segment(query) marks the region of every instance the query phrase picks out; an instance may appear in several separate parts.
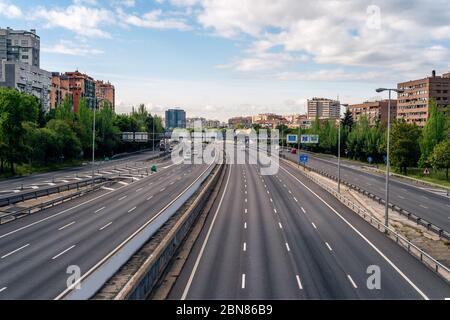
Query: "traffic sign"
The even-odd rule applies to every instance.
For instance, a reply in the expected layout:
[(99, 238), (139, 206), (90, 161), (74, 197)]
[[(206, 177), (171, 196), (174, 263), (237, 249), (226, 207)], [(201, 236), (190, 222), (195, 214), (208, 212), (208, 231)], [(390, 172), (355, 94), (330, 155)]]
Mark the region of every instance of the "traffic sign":
[(367, 159), (369, 164), (372, 164), (373, 160), (373, 159), (370, 155)]
[(319, 136), (317, 135), (301, 135), (301, 143), (306, 144), (317, 144), (319, 141)]
[(287, 136), (287, 143), (289, 143), (293, 144), (297, 143), (297, 139), (298, 137), (297, 135), (289, 134)]
[(307, 163), (308, 161), (308, 155), (306, 154), (301, 154), (299, 157), (301, 163)]

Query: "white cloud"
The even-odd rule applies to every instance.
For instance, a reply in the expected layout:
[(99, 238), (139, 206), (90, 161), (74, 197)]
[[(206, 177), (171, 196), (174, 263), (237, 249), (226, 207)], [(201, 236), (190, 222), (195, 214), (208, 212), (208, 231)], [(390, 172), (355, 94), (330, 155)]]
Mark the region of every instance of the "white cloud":
[(13, 18), (11, 19), (23, 17), (22, 16), (22, 12), (20, 8), (15, 5), (7, 3), (9, 2), (0, 1), (0, 16), (3, 16), (7, 18)]
[(129, 14), (124, 13), (122, 10), (118, 10), (119, 18), (121, 22), (130, 25), (138, 27), (152, 28), (157, 29), (175, 29), (183, 31), (190, 30), (191, 28), (186, 22), (181, 19), (178, 19), (169, 17), (167, 18), (163, 17), (163, 13), (162, 10), (156, 10), (150, 11), (146, 13), (141, 16)]
[(51, 28), (56, 27), (64, 28), (72, 31), (83, 37), (93, 37), (108, 38), (110, 37), (109, 33), (101, 29), (101, 25), (111, 24), (114, 19), (111, 11), (101, 8), (86, 7), (88, 6), (73, 4), (64, 9), (59, 8), (49, 9), (41, 7), (33, 14), (33, 18), (38, 19), (42, 19), (46, 21), (45, 27)]
[(89, 47), (85, 44), (79, 43), (75, 43), (71, 41), (61, 40), (59, 43), (52, 46), (42, 46), (41, 51), (48, 53), (53, 53), (67, 55), (80, 56), (84, 56), (97, 55), (105, 53), (101, 50)]
[[(257, 50), (244, 51), (244, 56), (228, 64), (237, 70), (250, 72), (263, 69), (277, 68), (282, 65), (281, 61), (260, 58), (263, 52), (269, 53), (272, 48), (281, 48), (282, 52), (292, 57), (308, 55), (317, 65), (337, 65), (343, 68), (349, 67), (382, 68), (394, 72), (422, 74), (430, 68), (446, 68), (450, 59), (449, 50), (450, 30), (448, 26), (450, 19), (450, 2), (445, 0), (429, 2), (425, 0), (401, 1), (397, 2), (382, 0), (376, 2), (380, 10), (379, 22), (373, 28), (374, 11), (367, 9), (373, 4), (371, 0), (357, 1), (337, 1), (323, 0), (311, 1), (285, 0), (274, 1), (270, 0), (200, 0), (196, 1), (182, 0), (171, 0), (178, 5), (197, 6), (197, 21), (201, 26), (219, 36), (238, 40), (250, 38), (249, 48)], [(440, 44), (436, 45), (435, 41), (447, 41), (445, 45)], [(340, 77), (345, 78), (342, 73)]]

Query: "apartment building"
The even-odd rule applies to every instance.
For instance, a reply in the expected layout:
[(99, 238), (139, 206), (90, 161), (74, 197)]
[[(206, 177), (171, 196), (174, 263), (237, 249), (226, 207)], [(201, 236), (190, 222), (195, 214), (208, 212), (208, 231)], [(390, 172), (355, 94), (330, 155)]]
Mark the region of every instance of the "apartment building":
[(50, 99), (51, 81), (52, 77), (50, 72), (46, 71), (34, 66), (20, 62), (16, 62), (4, 60), (1, 60), (0, 65), (0, 87), (5, 87), (14, 88), (21, 92), (33, 95), (38, 98), (44, 111), (48, 111), (50, 108)]
[(96, 92), (97, 104), (97, 108), (101, 107), (104, 101), (108, 102), (113, 111), (115, 111), (115, 87), (109, 82), (105, 82), (97, 79), (95, 88)]
[(251, 116), (248, 116), (244, 117), (234, 117), (229, 119), (228, 122), (228, 126), (231, 128), (239, 128), (237, 127), (251, 128), (252, 126), (252, 118)]
[(0, 29), (0, 60), (4, 60), (26, 64), (39, 68), (40, 64), (40, 37), (36, 33), (36, 29), (31, 29), (30, 31), (20, 30), (14, 30), (9, 27), (5, 29)]
[(72, 94), (69, 89), (69, 83), (68, 78), (64, 75), (57, 72), (53, 72), (52, 75), (51, 87), (50, 98), (50, 109), (54, 109), (60, 105), (64, 99), (68, 98), (73, 99)]
[(272, 113), (267, 113), (263, 114), (259, 114), (252, 117), (252, 122), (256, 124), (258, 124), (265, 128), (268, 128), (275, 129), (277, 125), (283, 124), (287, 124), (287, 120), (281, 115), (279, 115)]
[(39, 99), (44, 111), (50, 110), (50, 94), (52, 77), (50, 72), (39, 68), (40, 62), (40, 40), (34, 29), (29, 31), (19, 30), (14, 30), (10, 28), (0, 29), (0, 87), (5, 87), (14, 88), (22, 92), (33, 95)]
[(340, 116), (340, 102), (335, 100), (323, 98), (318, 98), (316, 97), (307, 101), (307, 109), (308, 119), (313, 120), (318, 116), (320, 120), (333, 119), (338, 119)]
[(397, 119), (403, 119), (409, 123), (414, 123), (420, 126), (424, 126), (428, 118), (428, 110), (430, 100), (436, 101), (438, 107), (442, 108), (446, 113), (450, 112), (450, 108), (448, 106), (450, 103), (450, 72), (442, 75), (443, 76), (436, 76), (436, 72), (434, 70), (431, 75), (431, 76), (421, 79), (399, 83), (397, 88), (406, 91), (398, 95), (397, 112)]
[(96, 90), (96, 84), (95, 80), (91, 77), (78, 71), (73, 72), (67, 72), (63, 75), (68, 79), (69, 86), (69, 90), (72, 94), (73, 102), (73, 111), (78, 113), (78, 108), (81, 97), (85, 99), (89, 108), (93, 110), (93, 109), (97, 107)]
[[(349, 104), (348, 109), (352, 114), (354, 122), (358, 121), (363, 116), (367, 117), (370, 126), (374, 126), (378, 121), (382, 124), (387, 124), (388, 116), (388, 108), (389, 100), (383, 100), (379, 101), (367, 101), (363, 103), (350, 105)], [(396, 119), (397, 113), (397, 100), (391, 100), (391, 120)]]

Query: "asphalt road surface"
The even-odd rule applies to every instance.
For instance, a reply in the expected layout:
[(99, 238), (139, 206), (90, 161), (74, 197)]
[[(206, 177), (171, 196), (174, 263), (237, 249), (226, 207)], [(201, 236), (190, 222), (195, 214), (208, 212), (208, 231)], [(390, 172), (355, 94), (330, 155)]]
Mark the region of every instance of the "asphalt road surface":
[[(449, 232), (450, 232), (450, 198), (446, 196), (427, 191), (423, 189), (404, 182), (397, 181), (395, 178), (390, 180), (389, 192), (390, 196), (389, 202), (394, 204), (408, 211)], [(341, 166), (341, 179), (358, 186), (374, 194), (385, 200), (385, 176), (378, 174), (365, 172), (355, 166), (345, 164)], [(325, 160), (317, 157), (309, 153), (309, 159), (307, 166), (319, 169), (331, 174), (337, 176), (337, 164), (336, 160)], [(284, 151), (284, 155), (295, 161), (298, 161), (298, 155), (292, 154)]]
[[(83, 179), (87, 179), (92, 178), (92, 168), (90, 164), (89, 165), (71, 168), (62, 169), (60, 170), (17, 177), (0, 180), (0, 196), (5, 196), (42, 188), (59, 185), (65, 183), (81, 181)], [(123, 158), (112, 160), (107, 162), (97, 163), (95, 170), (96, 176), (117, 174), (121, 173), (136, 172), (145, 168), (142, 162), (153, 156), (158, 155), (160, 151), (149, 151), (141, 153), (127, 156)]]
[(0, 299), (53, 299), (66, 289), (66, 282), (69, 275), (65, 272), (70, 265), (80, 266), (82, 274), (91, 268), (141, 226), (148, 221), (206, 170), (207, 165), (172, 164), (171, 160), (161, 164), (158, 172), (128, 185), (121, 185), (80, 198), (30, 216), (0, 226)]
[[(224, 184), (204, 227), (191, 252), (170, 294), (169, 299), (443, 299), (450, 296), (450, 286), (392, 241), (316, 185), (305, 178), (293, 168), (282, 162), (278, 174), (273, 176), (260, 176), (259, 165), (229, 165)], [(369, 289), (366, 283), (379, 284), (368, 278), (373, 274), (374, 270), (380, 270), (380, 289)]]

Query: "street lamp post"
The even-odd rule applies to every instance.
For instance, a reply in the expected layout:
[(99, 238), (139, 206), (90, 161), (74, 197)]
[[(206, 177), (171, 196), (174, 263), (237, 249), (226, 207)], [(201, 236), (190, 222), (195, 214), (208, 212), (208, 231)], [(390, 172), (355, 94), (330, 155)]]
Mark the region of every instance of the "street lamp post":
[(338, 131), (338, 193), (340, 193), (340, 186), (341, 182), (340, 175), (340, 166), (341, 148), (341, 120), (339, 116)]
[(96, 106), (94, 106), (93, 109), (94, 109), (93, 116), (93, 124), (92, 143), (92, 188), (94, 188), (95, 174), (95, 130), (96, 112)]
[[(341, 183), (340, 174), (341, 172), (340, 167), (341, 149), (341, 117), (339, 114), (338, 132), (338, 193), (340, 193), (340, 187)], [(342, 104), (342, 106), (347, 107), (348, 107), (348, 104)]]
[[(389, 186), (390, 164), (390, 131), (391, 125), (390, 121), (391, 109), (391, 92), (393, 91), (398, 93), (402, 93), (405, 91), (400, 89), (396, 89), (378, 88), (375, 92), (380, 93), (385, 91), (389, 91), (388, 109), (387, 111), (388, 115), (387, 124), (387, 140), (386, 163), (386, 171), (385, 194), (385, 228), (389, 227), (388, 213), (389, 205)], [(384, 231), (387, 232), (387, 230)]]

